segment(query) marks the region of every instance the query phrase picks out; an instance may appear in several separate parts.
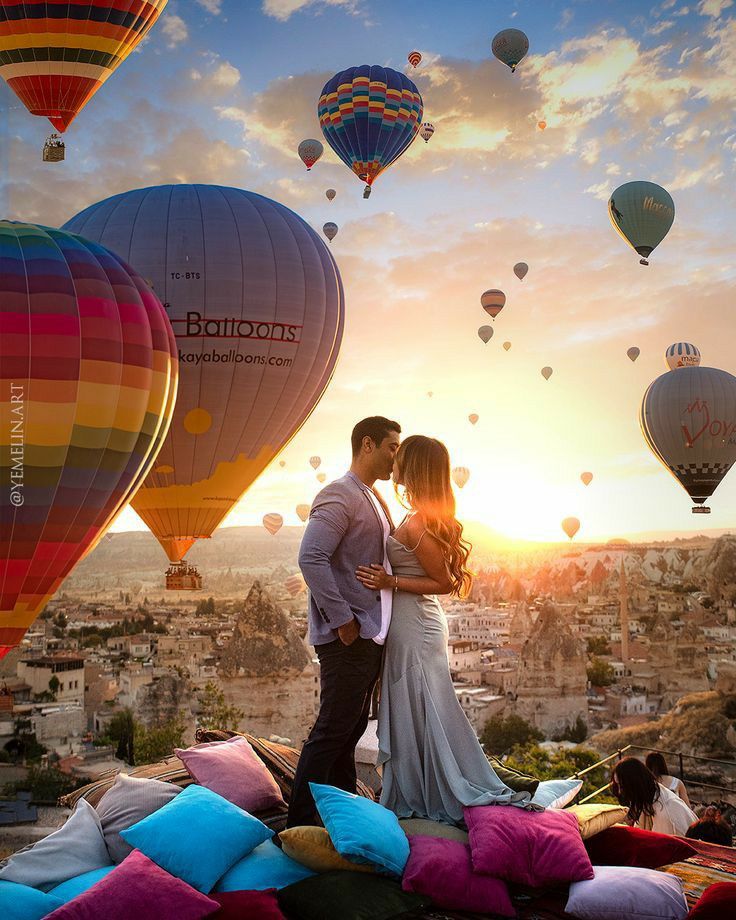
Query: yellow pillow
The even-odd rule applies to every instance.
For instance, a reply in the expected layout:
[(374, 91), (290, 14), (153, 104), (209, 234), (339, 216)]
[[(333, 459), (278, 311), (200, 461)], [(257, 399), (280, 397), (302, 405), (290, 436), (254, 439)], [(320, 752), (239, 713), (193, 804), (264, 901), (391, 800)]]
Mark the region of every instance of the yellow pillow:
[(286, 855), (317, 873), (327, 872), (331, 870), (346, 870), (364, 872), (375, 872), (374, 866), (351, 862), (340, 855), (334, 846), (326, 829), (322, 827), (312, 826), (299, 826), (282, 831), (279, 835), (283, 851)]
[(618, 805), (608, 804), (591, 804), (574, 805), (564, 809), (565, 812), (574, 814), (577, 819), (582, 838), (587, 839), (615, 824), (623, 821), (627, 814), (627, 809)]

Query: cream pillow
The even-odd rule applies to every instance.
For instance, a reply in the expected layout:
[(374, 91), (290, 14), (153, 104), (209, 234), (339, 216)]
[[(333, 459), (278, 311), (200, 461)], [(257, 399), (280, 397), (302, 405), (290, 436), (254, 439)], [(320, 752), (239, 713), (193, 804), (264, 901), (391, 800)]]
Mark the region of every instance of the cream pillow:
[(564, 809), (566, 812), (574, 814), (577, 820), (582, 838), (587, 839), (615, 824), (623, 822), (627, 814), (627, 809), (619, 805), (607, 804), (591, 804), (574, 805)]

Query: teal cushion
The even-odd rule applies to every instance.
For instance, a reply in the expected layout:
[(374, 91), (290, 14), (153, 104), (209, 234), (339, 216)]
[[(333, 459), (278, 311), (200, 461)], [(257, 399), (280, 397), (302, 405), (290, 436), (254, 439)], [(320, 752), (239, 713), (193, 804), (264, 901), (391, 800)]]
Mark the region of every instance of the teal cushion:
[(120, 833), (123, 838), (163, 869), (205, 894), (209, 892), (220, 878), (234, 865), (259, 845), (273, 836), (273, 832), (260, 821), (220, 795), (193, 783), (160, 809)]
[(260, 845), (233, 866), (219, 881), (213, 891), (220, 892), (254, 890), (279, 889), (311, 876), (316, 873), (288, 857), (273, 841), (269, 840)]
[(19, 883), (0, 880), (0, 917), (4, 920), (39, 920), (63, 905), (63, 901), (51, 895), (34, 888)]
[(394, 813), (379, 804), (361, 796), (344, 791), (332, 786), (310, 783), (310, 788), (318, 811), (333, 844), (341, 856), (359, 863), (371, 864), (393, 875), (401, 876), (409, 856), (409, 842)]
[(557, 780), (548, 780), (540, 782), (538, 787), (532, 798), (532, 804), (553, 808), (563, 808), (577, 796), (583, 784), (582, 780), (569, 779), (561, 779)]
[(54, 888), (50, 892), (54, 897), (58, 898), (65, 903), (73, 899), (87, 890), (115, 869), (114, 865), (87, 872), (67, 880)]

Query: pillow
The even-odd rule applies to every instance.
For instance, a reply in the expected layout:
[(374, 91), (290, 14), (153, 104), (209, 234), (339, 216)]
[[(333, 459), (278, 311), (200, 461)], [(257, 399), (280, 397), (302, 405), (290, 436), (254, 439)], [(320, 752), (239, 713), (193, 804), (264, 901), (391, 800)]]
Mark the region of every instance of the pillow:
[(134, 851), (126, 859), (103, 879), (73, 900), (55, 910), (49, 916), (49, 920), (131, 920), (198, 920), (211, 914), (220, 907), (217, 903), (166, 872), (139, 851)]
[(491, 755), (488, 758), (492, 768), (503, 783), (515, 791), (529, 791), (533, 796), (541, 781), (532, 776), (517, 770), (510, 766), (504, 763), (498, 758)]
[(341, 870), (371, 872), (376, 871), (372, 865), (360, 864), (345, 859), (336, 850), (326, 829), (321, 827), (311, 826), (299, 826), (282, 831), (279, 835), (283, 850), (288, 856), (317, 873), (333, 870)]
[(271, 840), (267, 840), (230, 868), (215, 886), (215, 890), (221, 892), (252, 890), (278, 889), (311, 876), (313, 872), (284, 853)]
[(273, 832), (258, 820), (217, 794), (201, 786), (193, 784), (187, 787), (165, 806), (126, 830), (121, 831), (121, 836), (168, 872), (206, 894), (228, 870), (257, 846), (273, 836)]
[(62, 905), (62, 901), (52, 895), (40, 891), (36, 888), (10, 881), (0, 881), (0, 916), (5, 920), (40, 920), (58, 907)]
[(563, 808), (576, 797), (583, 785), (583, 780), (556, 779), (540, 782), (538, 787), (532, 798), (532, 804), (550, 808)]
[(373, 864), (382, 868), (391, 874), (401, 876), (409, 855), (409, 844), (395, 814), (377, 803), (363, 797), (326, 785), (310, 783), (310, 788), (319, 814), (338, 853), (357, 862)]
[(161, 808), (182, 791), (180, 786), (158, 780), (132, 777), (124, 774), (118, 774), (113, 785), (104, 794), (97, 805), (96, 810), (101, 822), (105, 841), (112, 863), (119, 864), (128, 856), (133, 848), (120, 837), (120, 831), (129, 827)]
[(275, 889), (260, 891), (239, 891), (214, 893), (210, 897), (220, 904), (220, 909), (212, 920), (268, 920), (286, 920), (278, 904), (277, 893)]
[(74, 878), (68, 880), (62, 883), (51, 890), (50, 894), (59, 899), (62, 903), (66, 903), (81, 894), (87, 890), (115, 869), (115, 866), (110, 866), (99, 869), (90, 871)]
[(688, 920), (722, 920), (726, 917), (736, 915), (736, 885), (732, 882), (717, 882), (707, 887), (688, 915)]
[(565, 907), (565, 913), (586, 920), (685, 920), (688, 910), (681, 881), (673, 876), (645, 868), (610, 866), (596, 866), (594, 879), (575, 882), (570, 885), (568, 901)]
[(576, 817), (582, 838), (587, 839), (615, 824), (622, 822), (626, 817), (627, 809), (619, 805), (605, 804), (591, 804), (573, 805), (566, 809), (567, 813), (571, 813)]
[(84, 799), (80, 799), (75, 810), (63, 826), (31, 847), (10, 857), (0, 871), (0, 879), (30, 886), (47, 892), (62, 882), (92, 870), (111, 865), (111, 861), (106, 848), (100, 821), (95, 810)]
[(399, 824), (407, 836), (412, 835), (419, 835), (454, 840), (464, 843), (468, 843), (468, 836), (467, 832), (457, 827), (428, 819), (420, 818), (408, 818), (404, 819), (399, 819)]
[(634, 827), (624, 826), (614, 826), (604, 830), (584, 842), (592, 863), (596, 865), (630, 866), (653, 869), (686, 859), (696, 854), (696, 850), (683, 839)]
[(532, 887), (540, 887), (552, 884), (593, 878), (593, 870), (580, 835), (576, 817), (563, 811), (532, 812), (512, 806), (495, 805), (463, 808), (468, 829), (474, 871)]
[(403, 875), (402, 884), (403, 891), (411, 891), (428, 896), (436, 906), (444, 909), (485, 913), (489, 912), (503, 916), (516, 917), (516, 912), (511, 902), (506, 885), (503, 881), (473, 871), (469, 845), (457, 841), (423, 836), (410, 836), (410, 856)]
[(333, 871), (310, 878), (287, 887), (278, 892), (279, 905), (291, 920), (394, 920), (430, 906), (430, 898), (415, 893), (402, 891), (399, 881), (374, 874), (339, 871)]
[(244, 737), (234, 737), (225, 741), (205, 742), (183, 750), (178, 748), (174, 751), (197, 783), (217, 793), (248, 812), (257, 812), (285, 804), (280, 789), (273, 776)]

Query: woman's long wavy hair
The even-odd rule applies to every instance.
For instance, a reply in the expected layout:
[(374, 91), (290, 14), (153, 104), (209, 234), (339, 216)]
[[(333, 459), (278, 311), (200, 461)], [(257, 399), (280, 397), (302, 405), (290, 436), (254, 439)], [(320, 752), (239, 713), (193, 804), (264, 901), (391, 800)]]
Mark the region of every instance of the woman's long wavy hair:
[(398, 478), (394, 485), (397, 496), (404, 507), (421, 515), (427, 531), (443, 546), (454, 595), (464, 597), (469, 593), (472, 583), (472, 574), (468, 567), (468, 559), (472, 546), (462, 537), (463, 525), (455, 518), (456, 506), (451, 483), (450, 457), (445, 445), (438, 440), (415, 434), (403, 441), (395, 457), (398, 474)]
[(612, 780), (612, 791), (620, 803), (629, 809), (628, 816), (635, 824), (643, 814), (652, 817), (654, 813), (654, 804), (660, 797), (660, 786), (654, 775), (641, 761), (634, 757), (627, 757), (618, 762), (613, 771)]

